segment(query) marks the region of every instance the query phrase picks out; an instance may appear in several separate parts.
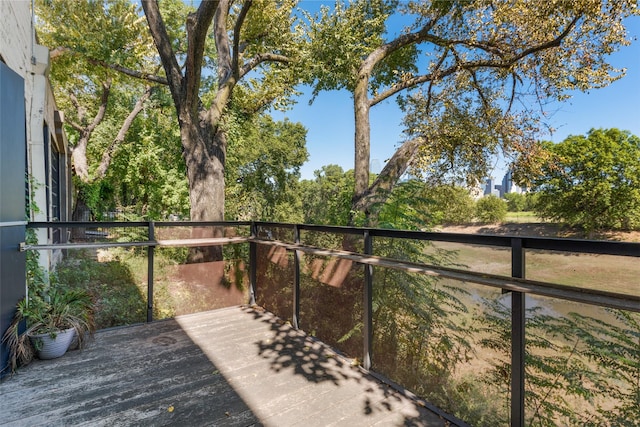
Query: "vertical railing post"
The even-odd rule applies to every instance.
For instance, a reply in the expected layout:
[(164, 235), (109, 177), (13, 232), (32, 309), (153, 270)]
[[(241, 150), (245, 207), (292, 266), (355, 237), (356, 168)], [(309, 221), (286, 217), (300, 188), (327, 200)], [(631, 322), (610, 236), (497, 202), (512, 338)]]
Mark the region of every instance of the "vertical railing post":
[[(256, 305), (256, 292), (257, 270), (257, 243), (251, 240), (249, 243), (250, 248), (249, 259), (249, 279), (250, 283), (249, 296), (249, 305)], [(252, 220), (251, 225), (250, 237), (253, 239), (257, 238), (257, 225)]]
[[(295, 329), (299, 329), (300, 303), (300, 263), (301, 253), (297, 248), (294, 252), (294, 273), (293, 296), (293, 305), (292, 324)], [(300, 244), (300, 234), (299, 230), (298, 225), (294, 225), (294, 241), (296, 245)]]
[[(511, 337), (512, 345), (511, 368), (511, 427), (524, 427), (525, 417), (525, 354), (526, 350), (525, 335), (525, 329), (526, 311), (525, 302), (526, 294), (521, 292), (512, 291), (512, 328)], [(512, 277), (517, 278), (525, 278), (525, 253), (521, 238), (511, 238), (512, 258)]]
[(153, 322), (153, 295), (154, 273), (155, 230), (155, 226), (153, 221), (149, 221), (148, 228), (148, 236), (149, 246), (147, 247), (148, 257), (148, 266), (147, 301), (147, 322)]
[[(373, 327), (372, 312), (373, 308), (373, 266), (370, 264), (364, 264), (365, 271), (364, 272), (363, 307), (363, 343), (364, 347), (363, 358), (363, 366), (366, 370), (370, 370), (372, 365), (372, 355)], [(373, 255), (373, 242), (369, 230), (364, 230), (364, 253), (367, 255)]]

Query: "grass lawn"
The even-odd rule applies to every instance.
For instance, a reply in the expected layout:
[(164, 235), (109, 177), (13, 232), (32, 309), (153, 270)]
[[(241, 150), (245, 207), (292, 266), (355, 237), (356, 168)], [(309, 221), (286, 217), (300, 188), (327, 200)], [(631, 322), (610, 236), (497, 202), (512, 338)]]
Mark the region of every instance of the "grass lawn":
[(531, 211), (525, 212), (508, 212), (506, 217), (505, 222), (520, 223), (536, 223), (545, 222), (541, 218), (537, 217), (535, 213)]

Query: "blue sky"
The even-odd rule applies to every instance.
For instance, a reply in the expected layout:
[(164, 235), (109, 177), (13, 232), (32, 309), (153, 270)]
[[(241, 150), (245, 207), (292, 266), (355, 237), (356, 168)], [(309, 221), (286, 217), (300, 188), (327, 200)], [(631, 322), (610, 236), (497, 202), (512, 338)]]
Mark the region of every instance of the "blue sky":
[[(544, 139), (560, 142), (569, 135), (585, 134), (592, 128), (607, 128), (614, 127), (630, 131), (640, 137), (640, 17), (633, 17), (626, 22), (633, 43), (611, 56), (611, 62), (615, 67), (627, 69), (627, 75), (606, 88), (593, 90), (588, 93), (574, 93), (572, 98), (552, 109), (554, 113), (549, 120), (549, 125), (556, 130), (553, 135), (545, 135)], [(273, 113), (274, 118), (281, 119), (285, 117), (294, 122), (301, 122), (308, 129), (307, 140), (309, 159), (301, 169), (302, 179), (313, 179), (313, 172), (328, 164), (338, 164), (346, 170), (353, 168), (354, 156), (354, 129), (353, 106), (351, 95), (345, 91), (322, 92), (309, 107), (310, 91), (306, 90), (292, 110), (285, 113)], [(389, 100), (371, 110), (371, 161), (378, 160), (381, 166), (393, 153), (402, 137), (401, 129), (402, 114), (393, 100)], [(504, 164), (496, 159), (493, 176), (501, 180), (504, 173)]]

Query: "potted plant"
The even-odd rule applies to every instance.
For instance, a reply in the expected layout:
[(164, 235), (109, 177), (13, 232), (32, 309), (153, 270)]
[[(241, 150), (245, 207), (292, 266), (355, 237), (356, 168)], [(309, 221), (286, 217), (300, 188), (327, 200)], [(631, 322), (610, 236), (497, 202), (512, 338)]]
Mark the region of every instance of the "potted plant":
[(50, 287), (45, 295), (36, 295), (22, 300), (18, 303), (14, 320), (6, 332), (4, 337), (10, 352), (11, 369), (15, 370), (17, 366), (29, 363), (33, 358), (34, 354), (43, 360), (62, 356), (68, 349), (74, 338), (77, 338), (78, 347), (82, 347), (88, 335), (92, 334), (94, 330), (93, 313), (93, 306), (91, 298), (87, 292), (75, 289), (68, 289), (58, 284)]

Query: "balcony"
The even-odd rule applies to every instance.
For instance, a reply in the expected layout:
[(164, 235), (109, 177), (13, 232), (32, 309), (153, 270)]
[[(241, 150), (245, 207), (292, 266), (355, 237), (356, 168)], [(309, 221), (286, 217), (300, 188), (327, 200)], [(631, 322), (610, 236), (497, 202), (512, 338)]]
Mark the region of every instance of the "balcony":
[(445, 421), (418, 401), (405, 396), (363, 372), (328, 346), (297, 331), (266, 311), (247, 307), (234, 307), (178, 317), (174, 319), (102, 331), (96, 334), (94, 342), (82, 351), (73, 351), (58, 359), (44, 362), (36, 361), (0, 385), (2, 422), (8, 425), (210, 425), (241, 426), (409, 425), (444, 426)]
[[(508, 405), (509, 423), (519, 427), (541, 407), (531, 405), (536, 365), (526, 365), (532, 355), (544, 361), (564, 357), (566, 370), (572, 372), (575, 352), (584, 339), (567, 350), (571, 338), (564, 337), (560, 345), (538, 324), (537, 310), (547, 312), (548, 319), (609, 319), (605, 307), (632, 315), (640, 311), (640, 294), (636, 279), (640, 244), (634, 243), (434, 233), (267, 223), (33, 223), (30, 227), (84, 230), (86, 240), (60, 245), (23, 247), (27, 250), (94, 249), (106, 247), (125, 247), (147, 252), (146, 324), (101, 331), (86, 350), (70, 353), (55, 362), (36, 363), (0, 384), (1, 411), (11, 423), (30, 425), (60, 420), (60, 424), (166, 424), (187, 422), (191, 425), (466, 425), (406, 389), (427, 393), (436, 399), (446, 387), (442, 378), (458, 381), (459, 398), (475, 392), (464, 378), (504, 365), (504, 385), (493, 398)], [(171, 277), (190, 278), (202, 298), (216, 288), (213, 306), (204, 311), (159, 321), (154, 301), (159, 282), (154, 256), (163, 251), (189, 247), (217, 247), (225, 244), (225, 262), (173, 266)], [(553, 269), (548, 260), (582, 256), (596, 263), (607, 263), (611, 258), (628, 260), (631, 280), (623, 292), (599, 289), (601, 284), (619, 279), (606, 272), (579, 286), (542, 280)], [(496, 338), (472, 322), (482, 299), (484, 305), (495, 303), (508, 312), (494, 315), (494, 325), (504, 325), (504, 339), (508, 346), (508, 360), (499, 360), (505, 349), (496, 344), (492, 350), (478, 351), (479, 342)], [(474, 252), (466, 258), (487, 258), (472, 272), (461, 259), (470, 247)], [(419, 301), (425, 288), (437, 304), (412, 307), (410, 295)], [(637, 365), (640, 354), (638, 347), (631, 347), (630, 360)], [(473, 412), (466, 412), (465, 421), (476, 425)], [(230, 283), (235, 280), (248, 286), (235, 288)], [(540, 339), (548, 340), (548, 347), (541, 348)], [(406, 249), (418, 250), (409, 258)], [(403, 288), (403, 298), (393, 298)], [(39, 383), (43, 394), (34, 394)], [(571, 310), (558, 307), (570, 303)], [(604, 404), (615, 405), (613, 397)]]

